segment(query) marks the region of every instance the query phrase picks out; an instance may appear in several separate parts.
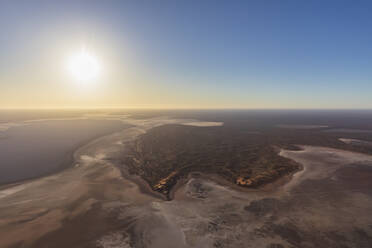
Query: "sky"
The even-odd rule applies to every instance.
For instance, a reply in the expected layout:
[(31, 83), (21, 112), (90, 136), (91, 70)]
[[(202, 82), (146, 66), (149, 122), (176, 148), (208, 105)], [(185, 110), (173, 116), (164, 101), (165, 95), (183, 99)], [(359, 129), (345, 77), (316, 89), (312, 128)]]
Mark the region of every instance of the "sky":
[[(223, 1), (219, 0), (127, 1), (35, 1), (1, 0), (0, 5), (0, 108), (234, 108), (264, 108), (357, 109), (372, 108), (372, 1), (331, 1), (239, 0)], [(78, 53), (85, 48), (100, 64), (100, 73), (96, 78), (82, 83), (71, 75), (67, 68), (69, 59)]]

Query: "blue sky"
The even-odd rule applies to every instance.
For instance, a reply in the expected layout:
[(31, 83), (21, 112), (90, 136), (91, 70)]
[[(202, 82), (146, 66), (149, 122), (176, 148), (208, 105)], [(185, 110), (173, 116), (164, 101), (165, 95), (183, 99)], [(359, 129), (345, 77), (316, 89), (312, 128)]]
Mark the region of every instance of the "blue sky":
[[(368, 1), (200, 1), (160, 1), (1, 1), (0, 13), (0, 107), (19, 107), (26, 106), (45, 107), (62, 106), (143, 107), (238, 108), (372, 108), (372, 2)], [(69, 78), (59, 73), (57, 62), (63, 53), (67, 53), (83, 43), (88, 44), (101, 59), (104, 67), (109, 68), (97, 92), (89, 91), (85, 94), (64, 85), (69, 85)]]

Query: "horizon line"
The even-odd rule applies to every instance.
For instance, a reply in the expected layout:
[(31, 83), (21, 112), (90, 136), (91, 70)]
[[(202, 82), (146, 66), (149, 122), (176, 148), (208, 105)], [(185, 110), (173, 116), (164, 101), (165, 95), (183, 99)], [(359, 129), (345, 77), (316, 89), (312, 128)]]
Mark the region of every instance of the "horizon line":
[(340, 110), (364, 110), (364, 111), (368, 110), (372, 110), (372, 108), (314, 108), (260, 108), (238, 107), (209, 107), (205, 108), (201, 107), (173, 107), (175, 108), (169, 107), (122, 107), (124, 106), (116, 107), (100, 107), (97, 106), (93, 107), (0, 107), (0, 110), (273, 110), (314, 110), (320, 111), (323, 110), (335, 110), (333, 111)]

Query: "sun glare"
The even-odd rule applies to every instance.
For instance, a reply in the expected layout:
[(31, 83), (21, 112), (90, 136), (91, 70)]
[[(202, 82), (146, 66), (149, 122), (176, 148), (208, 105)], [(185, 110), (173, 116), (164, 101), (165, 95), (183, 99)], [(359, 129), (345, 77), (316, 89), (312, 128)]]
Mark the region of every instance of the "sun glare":
[(84, 49), (82, 49), (81, 52), (72, 56), (68, 62), (68, 69), (72, 76), (77, 80), (81, 82), (91, 81), (97, 79), (100, 73), (101, 68), (99, 63), (96, 57)]

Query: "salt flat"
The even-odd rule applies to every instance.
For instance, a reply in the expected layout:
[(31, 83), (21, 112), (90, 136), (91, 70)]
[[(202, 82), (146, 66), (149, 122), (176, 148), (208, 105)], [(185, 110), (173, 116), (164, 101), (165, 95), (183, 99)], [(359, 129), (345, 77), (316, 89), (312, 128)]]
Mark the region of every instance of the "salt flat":
[(74, 163), (80, 166), (72, 167), (57, 174), (27, 182), (23, 184), (0, 191), (0, 231), (4, 236), (0, 241), (0, 247), (10, 247), (17, 244), (21, 247), (99, 247), (106, 248), (119, 247), (302, 247), (369, 247), (372, 235), (370, 227), (372, 206), (372, 194), (370, 184), (372, 177), (372, 156), (358, 153), (324, 147), (304, 146), (299, 151), (281, 150), (280, 155), (295, 160), (303, 166), (302, 170), (283, 181), (273, 183), (272, 187), (266, 189), (238, 190), (231, 184), (200, 174), (191, 174), (184, 184), (177, 188), (174, 199), (170, 201), (165, 201), (155, 195), (148, 194), (141, 189), (139, 182), (123, 176), (117, 166), (120, 162), (121, 153), (126, 144), (153, 127), (171, 123), (183, 123), (182, 119), (156, 118), (143, 120), (127, 120), (133, 127), (99, 138), (82, 147), (74, 153)]

